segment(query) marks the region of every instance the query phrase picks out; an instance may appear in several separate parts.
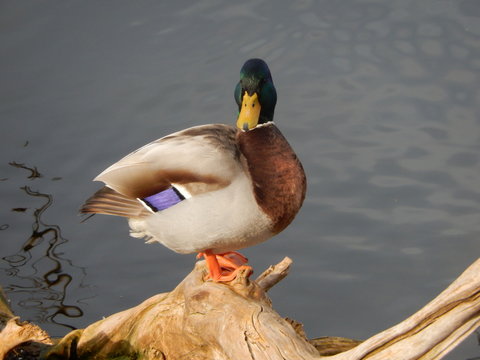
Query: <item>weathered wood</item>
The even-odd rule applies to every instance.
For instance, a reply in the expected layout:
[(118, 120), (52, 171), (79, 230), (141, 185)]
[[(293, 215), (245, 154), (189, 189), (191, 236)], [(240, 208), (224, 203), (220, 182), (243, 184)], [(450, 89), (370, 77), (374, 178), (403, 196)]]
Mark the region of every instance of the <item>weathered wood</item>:
[(111, 316), (86, 328), (79, 338), (76, 351), (80, 358), (95, 355), (101, 358), (108, 358), (118, 354), (140, 355), (152, 359), (292, 359), (310, 359), (317, 354), (315, 348), (297, 334), (293, 328), (272, 309), (270, 300), (262, 289), (254, 282), (248, 281), (247, 272), (241, 272), (237, 278), (228, 285), (203, 281), (205, 264), (201, 261), (176, 289), (167, 294), (157, 295), (136, 307)]
[(33, 342), (37, 342), (41, 344), (49, 345), (53, 344), (48, 334), (37, 326), (26, 322), (20, 322), (19, 318), (15, 317), (8, 304), (8, 302), (0, 287), (0, 359), (4, 359), (7, 353), (21, 344), (28, 341)]
[(4, 299), (0, 295), (0, 309), (7, 309), (0, 313), (5, 320), (0, 331), (0, 360), (9, 349), (11, 354), (19, 350), (28, 351), (28, 347), (17, 347), (19, 343), (30, 340), (42, 359), (110, 359), (114, 358), (137, 359), (330, 359), (338, 360), (375, 359), (440, 359), (476, 328), (480, 321), (480, 259), (476, 262), (450, 286), (428, 305), (401, 323), (363, 342), (341, 338), (322, 338), (308, 341), (300, 324), (290, 319), (283, 319), (272, 309), (270, 300), (265, 292), (287, 274), (292, 260), (286, 259), (261, 275), (257, 281), (249, 281), (247, 272), (241, 272), (238, 278), (227, 285), (203, 281), (205, 267), (203, 262), (197, 263), (196, 267), (172, 292), (157, 295), (134, 307), (99, 321), (82, 330), (76, 330), (68, 334), (55, 345), (47, 335), (39, 329), (30, 334), (21, 332), (33, 325), (18, 322), (11, 313)]
[(288, 275), (292, 261), (289, 257), (285, 257), (281, 262), (275, 265), (272, 265), (266, 270), (255, 280), (259, 287), (263, 289), (266, 292), (275, 285)]
[(353, 348), (360, 344), (363, 341), (356, 340), (340, 337), (327, 337), (329, 336), (310, 340), (310, 344), (314, 345), (320, 355), (327, 356), (335, 355), (344, 352)]

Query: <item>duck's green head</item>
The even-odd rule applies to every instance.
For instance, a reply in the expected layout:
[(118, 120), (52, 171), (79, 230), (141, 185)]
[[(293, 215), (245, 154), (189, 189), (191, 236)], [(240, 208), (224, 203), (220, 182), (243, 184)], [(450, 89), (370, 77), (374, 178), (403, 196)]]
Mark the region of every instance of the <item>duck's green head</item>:
[(268, 66), (262, 59), (249, 59), (243, 66), (240, 72), (240, 80), (235, 89), (235, 99), (239, 107), (239, 113), (237, 121), (237, 128), (246, 131), (253, 129), (258, 125), (272, 121), (277, 98), (276, 92)]

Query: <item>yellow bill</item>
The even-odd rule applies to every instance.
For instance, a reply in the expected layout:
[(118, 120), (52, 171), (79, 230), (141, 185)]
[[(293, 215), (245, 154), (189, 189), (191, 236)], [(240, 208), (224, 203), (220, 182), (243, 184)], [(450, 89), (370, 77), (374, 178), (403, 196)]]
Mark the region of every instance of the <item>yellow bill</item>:
[(255, 93), (251, 96), (245, 91), (243, 98), (241, 109), (237, 121), (237, 128), (241, 129), (245, 131), (250, 130), (256, 127), (258, 123), (260, 114), (261, 107), (259, 102), (257, 93)]

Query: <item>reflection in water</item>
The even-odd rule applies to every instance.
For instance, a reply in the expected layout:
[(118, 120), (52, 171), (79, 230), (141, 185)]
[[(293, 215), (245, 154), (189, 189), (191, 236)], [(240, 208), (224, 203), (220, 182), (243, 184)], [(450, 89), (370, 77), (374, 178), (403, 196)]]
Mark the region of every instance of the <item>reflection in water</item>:
[(19, 168), (21, 168), (30, 171), (30, 176), (29, 174), (28, 179), (33, 179), (42, 177), (42, 176), (36, 167), (31, 168), (23, 164), (14, 162), (10, 162), (9, 165)]
[[(42, 220), (43, 213), (51, 206), (53, 199), (51, 195), (35, 191), (28, 186), (20, 187), (29, 196), (44, 199), (44, 204), (33, 212), (34, 221), (32, 225), (32, 233), (17, 253), (1, 258), (7, 263), (7, 267), (2, 267), (6, 274), (15, 279), (5, 289), (9, 295), (19, 297), (18, 305), (28, 312), (34, 312), (35, 321), (52, 323), (72, 329), (76, 327), (60, 322), (57, 318), (58, 314), (70, 318), (82, 317), (83, 313), (80, 307), (65, 304), (67, 289), (73, 278), (68, 272), (75, 273), (80, 270), (83, 275), (81, 281), (85, 275), (85, 270), (76, 266), (69, 260), (62, 257), (58, 247), (68, 241), (62, 236), (60, 226), (45, 224)], [(29, 179), (43, 177), (35, 167), (32, 168), (12, 161), (9, 165), (30, 171)], [(12, 211), (23, 213), (29, 209), (17, 207), (12, 209)], [(8, 229), (8, 224), (2, 224), (0, 230)], [(79, 287), (85, 287), (81, 283)]]

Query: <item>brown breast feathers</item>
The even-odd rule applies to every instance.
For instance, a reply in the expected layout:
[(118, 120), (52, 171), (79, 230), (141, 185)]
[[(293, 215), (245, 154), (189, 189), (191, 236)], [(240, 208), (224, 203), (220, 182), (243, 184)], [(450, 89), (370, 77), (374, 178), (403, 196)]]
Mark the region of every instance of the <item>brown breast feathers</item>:
[(247, 160), (249, 170), (252, 180), (256, 201), (261, 208), (273, 221), (274, 225), (273, 232), (277, 233), (283, 230), (294, 218), (301, 206), (305, 197), (306, 187), (306, 177), (301, 163), (287, 141), (273, 123), (247, 132), (237, 132), (237, 139), (240, 150)]

